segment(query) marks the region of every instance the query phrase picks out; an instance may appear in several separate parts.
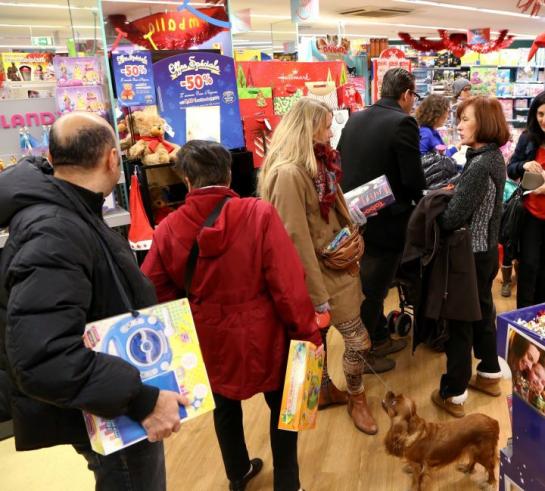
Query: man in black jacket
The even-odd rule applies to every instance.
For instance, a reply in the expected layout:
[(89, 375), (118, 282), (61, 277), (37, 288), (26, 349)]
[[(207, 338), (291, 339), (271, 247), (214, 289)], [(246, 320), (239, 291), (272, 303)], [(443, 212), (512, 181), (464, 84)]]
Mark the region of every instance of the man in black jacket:
[[(9, 238), (2, 253), (0, 267), (2, 283), (8, 294), (5, 329), (0, 336), (0, 351), (5, 360), (13, 388), (11, 402), (17, 450), (29, 450), (61, 444), (71, 444), (86, 458), (95, 475), (98, 490), (164, 490), (166, 486), (163, 444), (159, 441), (180, 428), (179, 405), (187, 402), (181, 395), (142, 384), (138, 369), (118, 357), (94, 352), (84, 346), (82, 336), (86, 323), (124, 313), (128, 310), (107, 261), (105, 250), (109, 250), (118, 276), (133, 309), (146, 307), (156, 303), (154, 288), (141, 273), (125, 240), (105, 224), (102, 218), (103, 197), (111, 193), (120, 177), (120, 166), (113, 130), (103, 118), (87, 113), (75, 113), (62, 117), (53, 125), (50, 135), (50, 154), (52, 168), (45, 159), (29, 157), (0, 175), (0, 227), (9, 226)], [(106, 457), (100, 456), (91, 450), (81, 410), (108, 418), (124, 415), (142, 423), (149, 439)]]
[(343, 131), (339, 144), (343, 173), (342, 186), (345, 192), (386, 174), (396, 199), (396, 203), (378, 212), (377, 216), (369, 217), (364, 234), (366, 246), (360, 269), (362, 288), (366, 298), (361, 307), (362, 318), (370, 334), (373, 346), (370, 362), (375, 371), (383, 372), (394, 368), (396, 362), (384, 356), (399, 350), (406, 346), (405, 340), (392, 340), (389, 335), (383, 310), (385, 297), (396, 274), (404, 246), (407, 223), (415, 203), (419, 200), (425, 187), (425, 179), (421, 165), (419, 147), (419, 130), (415, 119), (410, 116), (416, 97), (414, 76), (404, 69), (394, 68), (386, 72), (382, 83), (381, 99), (369, 108), (352, 115)]

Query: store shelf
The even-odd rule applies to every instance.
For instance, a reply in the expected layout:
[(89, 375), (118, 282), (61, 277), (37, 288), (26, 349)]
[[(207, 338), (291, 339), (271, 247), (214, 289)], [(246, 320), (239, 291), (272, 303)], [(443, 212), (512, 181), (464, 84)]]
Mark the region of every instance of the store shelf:
[[(130, 224), (130, 216), (129, 212), (121, 208), (117, 208), (111, 211), (104, 214), (104, 220), (111, 228), (123, 226), (126, 226)], [(0, 234), (0, 248), (4, 247), (9, 235), (6, 231)]]
[(536, 97), (537, 96), (496, 96), (497, 99), (532, 99)]
[(111, 211), (104, 214), (104, 220), (110, 228), (129, 225), (131, 223), (130, 216), (129, 212), (121, 208), (117, 208)]

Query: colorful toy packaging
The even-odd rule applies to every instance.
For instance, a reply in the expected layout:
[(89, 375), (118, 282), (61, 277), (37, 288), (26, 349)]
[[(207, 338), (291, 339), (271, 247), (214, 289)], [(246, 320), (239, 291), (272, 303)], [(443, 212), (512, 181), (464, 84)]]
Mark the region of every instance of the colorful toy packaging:
[[(139, 316), (134, 317), (129, 313), (91, 323), (86, 327), (84, 341), (86, 346), (96, 351), (119, 356), (139, 369), (143, 382), (163, 389), (175, 391), (186, 395), (190, 401), (190, 406), (180, 407), (180, 419), (184, 421), (213, 410), (215, 406), (213, 397), (203, 360), (189, 304), (186, 298), (140, 310)], [(140, 424), (125, 416), (109, 420), (84, 412), (84, 416), (92, 448), (99, 454), (107, 455), (145, 439), (146, 433)]]
[(375, 179), (352, 190), (344, 194), (345, 199), (349, 207), (353, 206), (357, 206), (359, 210), (367, 216), (373, 215), (383, 208), (394, 203), (395, 199), (386, 175), (382, 175)]
[(324, 352), (318, 353), (315, 345), (309, 342), (292, 340), (290, 346), (278, 428), (283, 430), (296, 431), (315, 428), (324, 359)]
[(102, 82), (102, 70), (98, 58), (94, 57), (71, 57), (55, 56), (53, 59), (54, 69), (58, 87), (90, 85), (100, 85)]

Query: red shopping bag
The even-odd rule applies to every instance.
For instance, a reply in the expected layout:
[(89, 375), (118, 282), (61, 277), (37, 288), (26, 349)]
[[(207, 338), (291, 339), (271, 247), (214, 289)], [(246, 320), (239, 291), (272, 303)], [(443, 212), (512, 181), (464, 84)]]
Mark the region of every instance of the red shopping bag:
[(364, 105), (362, 97), (360, 93), (356, 88), (356, 86), (352, 83), (346, 83), (337, 89), (337, 93), (339, 102), (339, 107), (342, 109), (348, 109), (352, 112), (359, 111), (363, 109)]
[(129, 243), (132, 250), (138, 251), (149, 250), (152, 243), (153, 231), (145, 211), (142, 200), (139, 182), (136, 173), (131, 178), (129, 205), (129, 210), (131, 218), (131, 223), (128, 235)]

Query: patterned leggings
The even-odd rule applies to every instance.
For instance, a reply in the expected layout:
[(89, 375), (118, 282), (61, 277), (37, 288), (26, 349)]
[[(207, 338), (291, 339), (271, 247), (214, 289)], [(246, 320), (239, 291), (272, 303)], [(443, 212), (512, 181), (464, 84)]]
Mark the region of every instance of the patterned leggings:
[[(339, 324), (335, 326), (343, 338), (345, 349), (343, 356), (343, 369), (347, 383), (347, 390), (349, 394), (356, 395), (361, 394), (364, 390), (363, 375), (365, 366), (364, 357), (371, 348), (371, 343), (367, 330), (359, 317), (350, 321)], [(326, 339), (329, 328), (321, 330), (322, 337), (326, 354), (323, 373), (322, 386), (331, 383), (327, 368), (327, 352)]]

